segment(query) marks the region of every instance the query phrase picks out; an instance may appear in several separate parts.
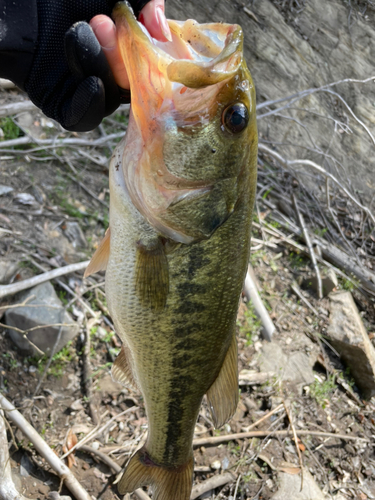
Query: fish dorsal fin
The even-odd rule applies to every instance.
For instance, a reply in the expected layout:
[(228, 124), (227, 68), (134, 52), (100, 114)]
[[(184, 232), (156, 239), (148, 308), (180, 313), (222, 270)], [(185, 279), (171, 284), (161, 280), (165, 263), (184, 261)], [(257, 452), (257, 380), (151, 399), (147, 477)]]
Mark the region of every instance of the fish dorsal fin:
[(129, 363), (130, 352), (128, 348), (123, 345), (120, 352), (114, 362), (112, 366), (111, 372), (112, 378), (115, 382), (119, 383), (137, 392), (139, 391), (133, 373), (130, 362)]
[(234, 333), (232, 341), (218, 376), (206, 394), (209, 406), (212, 416), (215, 428), (219, 428), (223, 425), (232, 417), (236, 410), (239, 398), (238, 379), (237, 341)]
[(84, 276), (85, 278), (99, 271), (106, 270), (109, 258), (110, 248), (110, 228), (108, 228), (103, 239), (100, 243), (91, 260), (88, 266), (85, 271)]
[(136, 257), (136, 293), (142, 305), (151, 309), (156, 312), (160, 311), (164, 309), (169, 291), (169, 277), (168, 262), (164, 245), (159, 237), (146, 242), (138, 242)]

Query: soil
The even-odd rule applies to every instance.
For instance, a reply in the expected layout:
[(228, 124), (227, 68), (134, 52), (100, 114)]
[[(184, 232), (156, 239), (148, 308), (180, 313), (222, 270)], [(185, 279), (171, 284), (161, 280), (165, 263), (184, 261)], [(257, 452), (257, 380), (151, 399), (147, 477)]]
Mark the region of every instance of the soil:
[[(326, 432), (365, 439), (369, 442), (303, 435), (298, 443), (304, 467), (310, 471), (326, 498), (375, 499), (375, 400), (364, 401), (346, 368), (331, 348), (319, 340), (325, 335), (329, 313), (329, 299), (318, 300), (311, 288), (302, 293), (320, 314), (319, 318), (292, 292), (291, 285), (296, 279), (312, 277), (312, 266), (310, 260), (278, 242), (273, 248), (265, 246), (253, 251), (252, 260), (262, 297), (276, 326), (273, 342), (277, 343), (287, 356), (303, 351), (314, 371), (315, 383), (301, 387), (275, 376), (261, 384), (241, 386), (240, 404), (233, 419), (218, 431), (213, 429), (208, 407), (203, 404), (196, 428), (196, 439), (241, 432), (283, 403), (288, 406), (296, 429)], [(110, 367), (121, 345), (112, 329), (103, 292), (104, 274), (98, 274), (84, 282), (80, 273), (62, 279), (94, 310), (102, 313), (96, 324), (87, 317), (91, 338), (90, 361), (91, 365), (92, 397), (88, 400), (84, 381), (83, 354), (87, 324), (84, 320), (84, 311), (77, 301), (70, 306), (71, 313), (81, 326), (80, 335), (53, 362), (39, 394), (32, 398), (46, 361), (26, 356), (14, 346), (5, 328), (0, 327), (0, 390), (24, 415), (59, 456), (63, 456), (68, 434), (74, 434), (79, 440), (95, 427), (91, 410), (95, 408), (101, 426), (120, 413), (127, 411), (89, 445), (106, 453), (122, 467), (145, 436), (147, 423), (141, 396), (113, 382), (110, 375)], [(38, 265), (49, 269), (90, 258), (108, 226), (108, 172), (105, 159), (109, 157), (116, 143), (114, 139), (102, 147), (60, 147), (44, 149), (34, 145), (20, 147), (16, 150), (0, 150), (0, 184), (12, 187), (13, 191), (0, 197), (0, 248), (1, 262), (14, 265), (14, 270), (6, 282), (22, 280), (40, 272)], [(273, 431), (291, 428), (288, 416), (282, 408), (254, 429), (268, 431), (267, 437), (240, 439), (213, 446), (208, 445), (196, 447), (194, 485), (230, 469), (240, 479), (211, 492), (210, 498), (233, 498), (235, 491), (237, 499), (270, 499), (278, 489), (280, 468), (300, 465), (296, 445), (292, 438), (275, 436)], [(19, 491), (28, 498), (45, 500), (50, 492), (60, 490), (60, 480), (18, 429), (12, 426), (14, 439), (9, 431), (12, 472)], [(127, 109), (123, 109), (105, 120), (101, 128), (86, 134), (67, 133), (36, 110), (16, 118), (20, 125), (38, 139), (55, 137), (95, 139), (126, 129)], [(78, 451), (71, 467), (73, 473), (94, 499), (116, 500), (115, 473), (95, 456)], [(263, 344), (259, 322), (243, 297), (238, 314), (239, 369), (259, 371)], [(353, 294), (367, 330), (375, 343), (375, 311), (373, 299), (353, 289)], [(275, 2), (272, 7), (292, 29), (303, 29), (287, 3), (296, 7), (297, 2)], [(19, 101), (24, 97), (16, 90), (0, 90), (0, 104)], [(55, 290), (65, 304), (72, 299), (66, 291), (54, 282)], [(259, 201), (258, 222), (267, 219), (269, 209)], [(31, 205), (23, 205), (19, 193), (26, 193), (35, 197)], [(82, 235), (73, 234), (67, 229), (72, 222), (78, 222)], [(250, 6), (258, 17), (259, 2), (251, 2)], [(253, 237), (263, 239), (263, 231), (254, 229)], [(260, 171), (268, 175), (267, 164), (261, 162)], [(171, 10), (181, 9), (178, 2), (171, 2)], [(18, 300), (13, 297), (3, 301), (2, 306)], [(63, 486), (59, 494), (69, 496), (69, 491)], [(350, 286), (345, 280), (340, 280), (339, 288)], [(276, 175), (284, 177), (281, 169)]]

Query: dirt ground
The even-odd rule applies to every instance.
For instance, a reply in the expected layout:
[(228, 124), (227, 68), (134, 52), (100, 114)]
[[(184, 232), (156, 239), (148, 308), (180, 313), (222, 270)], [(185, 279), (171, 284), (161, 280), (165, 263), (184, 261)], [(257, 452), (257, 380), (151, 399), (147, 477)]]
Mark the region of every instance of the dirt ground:
[[(311, 260), (279, 241), (270, 245), (253, 243), (252, 261), (262, 298), (276, 326), (273, 342), (289, 357), (296, 353), (304, 353), (313, 369), (314, 382), (305, 385), (283, 380), (281, 374), (276, 373), (260, 382), (241, 385), (240, 405), (233, 419), (220, 430), (214, 430), (207, 406), (203, 404), (195, 432), (195, 439), (216, 437), (248, 431), (250, 426), (275, 409), (274, 413), (251, 429), (265, 432), (265, 436), (236, 439), (218, 444), (202, 444), (194, 448), (195, 465), (194, 485), (230, 470), (234, 475), (233, 481), (210, 492), (205, 498), (269, 500), (279, 490), (281, 473), (292, 474), (300, 471), (299, 449), (305, 470), (310, 472), (326, 498), (367, 500), (375, 498), (375, 400), (364, 400), (346, 367), (328, 344), (324, 342), (329, 315), (329, 300), (325, 298), (319, 301), (311, 289), (303, 290), (303, 295), (318, 312), (318, 317), (291, 290), (292, 283), (312, 276)], [(108, 227), (108, 204), (109, 200), (107, 160), (119, 138), (111, 135), (125, 133), (128, 111), (124, 108), (105, 120), (100, 128), (88, 134), (67, 133), (36, 110), (21, 113), (14, 118), (20, 128), (13, 128), (12, 121), (0, 118), (5, 140), (16, 139), (28, 132), (35, 138), (32, 144), (0, 149), (0, 184), (14, 190), (0, 196), (0, 261), (13, 266), (6, 282), (17, 282), (39, 273), (42, 267), (47, 270), (90, 258)], [(0, 327), (0, 390), (24, 415), (60, 458), (74, 435), (80, 440), (96, 427), (101, 427), (118, 415), (89, 445), (106, 454), (122, 467), (145, 437), (147, 430), (147, 421), (141, 396), (113, 382), (110, 375), (111, 364), (120, 350), (120, 342), (113, 331), (105, 300), (103, 274), (97, 274), (84, 281), (80, 272), (61, 279), (98, 315), (96, 321), (77, 300), (68, 308), (81, 328), (76, 339), (56, 356), (37, 396), (32, 398), (47, 359), (27, 356), (15, 347), (5, 327)], [(60, 480), (18, 429), (12, 425), (13, 436), (9, 433), (12, 472), (19, 491), (29, 498), (44, 500), (60, 488)], [(115, 473), (94, 454), (77, 451), (69, 464), (73, 473), (94, 499), (116, 500)], [(238, 314), (239, 369), (262, 373), (262, 355), (266, 341), (261, 339), (260, 323), (243, 297)], [(338, 288), (351, 290), (364, 323), (375, 346), (375, 310), (373, 297), (358, 292), (346, 279), (339, 278)], [(261, 160), (257, 223), (268, 220), (270, 209), (263, 201), (267, 187), (265, 180), (275, 176), (279, 185), (286, 180), (283, 169), (277, 171), (266, 161)], [(92, 396), (88, 399), (84, 363), (85, 337), (88, 328), (90, 333), (90, 353)], [(291, 419), (296, 430), (336, 434), (341, 437), (302, 435), (296, 444), (291, 435), (280, 435), (275, 432), (291, 429)], [(0, 90), (0, 105), (21, 101), (22, 95), (16, 90)], [(55, 145), (42, 142), (56, 138), (96, 141), (91, 147), (81, 143)], [(54, 281), (55, 290), (65, 305), (72, 299), (66, 290)], [(264, 229), (253, 228), (253, 237), (258, 240), (265, 240)], [(0, 306), (16, 302), (16, 297), (4, 299)], [(366, 261), (370, 269), (374, 262), (374, 253)], [(69, 491), (63, 486), (59, 494), (69, 496)], [(93, 407), (98, 419), (97, 424), (93, 420)]]

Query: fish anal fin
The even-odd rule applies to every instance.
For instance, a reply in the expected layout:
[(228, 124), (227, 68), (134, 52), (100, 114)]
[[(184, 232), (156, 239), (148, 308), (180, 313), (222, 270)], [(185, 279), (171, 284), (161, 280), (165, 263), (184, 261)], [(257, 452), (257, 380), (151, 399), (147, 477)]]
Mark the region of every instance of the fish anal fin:
[(219, 374), (206, 394), (213, 421), (215, 428), (219, 428), (227, 422), (232, 417), (236, 410), (239, 398), (238, 379), (237, 339), (234, 333), (231, 344), (225, 358)]
[(131, 366), (130, 359), (130, 350), (124, 345), (123, 345), (120, 352), (113, 363), (111, 371), (112, 379), (116, 382), (128, 387), (137, 392), (139, 391)]
[(160, 238), (156, 238), (146, 242), (141, 241), (137, 243), (136, 266), (136, 293), (141, 303), (144, 307), (148, 307), (155, 311), (160, 311), (164, 309), (169, 291), (169, 277), (168, 262), (164, 245)]
[(157, 465), (154, 463), (144, 447), (134, 454), (126, 468), (122, 477), (118, 485), (118, 490), (121, 495), (132, 492), (138, 488), (149, 485), (153, 488), (153, 500), (189, 500), (192, 488), (193, 476), (193, 457), (191, 457), (187, 463), (179, 467), (165, 467)]
[(100, 243), (84, 273), (84, 278), (85, 278), (99, 271), (106, 270), (109, 258), (110, 248), (110, 228), (108, 228), (103, 239)]

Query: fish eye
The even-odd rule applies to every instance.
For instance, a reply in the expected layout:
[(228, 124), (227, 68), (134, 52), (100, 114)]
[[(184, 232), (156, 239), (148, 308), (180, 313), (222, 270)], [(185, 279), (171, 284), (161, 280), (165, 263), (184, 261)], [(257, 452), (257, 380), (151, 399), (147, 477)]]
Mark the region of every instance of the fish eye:
[(248, 124), (249, 120), (249, 113), (246, 106), (242, 103), (234, 103), (229, 106), (223, 111), (222, 118), (222, 122), (228, 131), (235, 134), (239, 133), (245, 129)]

